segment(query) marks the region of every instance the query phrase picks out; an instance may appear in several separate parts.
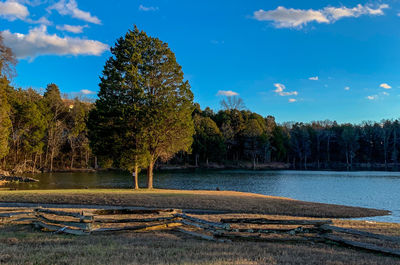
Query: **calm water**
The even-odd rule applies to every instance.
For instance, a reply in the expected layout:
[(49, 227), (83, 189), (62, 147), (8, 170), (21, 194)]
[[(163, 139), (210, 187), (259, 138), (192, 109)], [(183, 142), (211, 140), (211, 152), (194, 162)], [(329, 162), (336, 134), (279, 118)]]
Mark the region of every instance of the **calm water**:
[[(337, 172), (315, 171), (258, 171), (226, 170), (220, 171), (172, 172), (156, 174), (154, 186), (158, 188), (179, 189), (209, 189), (214, 190), (218, 187), (222, 190), (230, 190), (259, 193), (269, 195), (288, 197), (301, 200), (328, 203), (392, 210), (392, 215), (381, 217), (367, 218), (371, 220), (391, 222), (400, 222), (400, 172)], [(131, 184), (131, 178), (129, 174), (112, 172), (104, 172), (100, 173), (67, 173), (41, 174), (33, 176), (41, 181), (34, 184), (18, 184), (14, 187), (21, 189), (46, 189), (69, 188), (128, 188)], [(145, 176), (140, 176), (141, 187), (145, 186)]]

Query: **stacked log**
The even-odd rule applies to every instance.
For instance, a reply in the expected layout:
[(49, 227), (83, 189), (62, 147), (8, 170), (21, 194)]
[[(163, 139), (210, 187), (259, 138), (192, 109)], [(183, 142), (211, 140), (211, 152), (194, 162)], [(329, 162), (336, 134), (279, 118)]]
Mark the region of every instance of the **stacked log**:
[(244, 241), (279, 242), (314, 242), (334, 244), (400, 257), (400, 249), (383, 247), (369, 242), (354, 241), (353, 238), (370, 238), (385, 243), (400, 244), (400, 237), (377, 234), (364, 231), (333, 226), (331, 220), (278, 219), (262, 218), (223, 218), (218, 223), (185, 214), (180, 209), (132, 209), (128, 208), (116, 209), (101, 209), (90, 212), (74, 212), (37, 208), (33, 209), (11, 209), (7, 212), (0, 212), (0, 217), (2, 221), (20, 216), (29, 216), (14, 221), (30, 222), (42, 230), (58, 233), (63, 233), (81, 236), (99, 233), (105, 233), (126, 231), (147, 232), (165, 230), (173, 230), (186, 235), (204, 240), (219, 242)]

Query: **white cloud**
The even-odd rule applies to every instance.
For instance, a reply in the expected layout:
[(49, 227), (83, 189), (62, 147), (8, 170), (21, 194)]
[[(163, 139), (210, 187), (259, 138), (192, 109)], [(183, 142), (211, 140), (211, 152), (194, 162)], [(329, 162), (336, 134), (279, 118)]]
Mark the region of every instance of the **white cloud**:
[(291, 103), (297, 102), (297, 99), (291, 98), (288, 100), (290, 104)]
[(383, 10), (390, 7), (385, 4), (380, 5), (374, 9), (369, 5), (363, 5), (359, 4), (353, 8), (341, 7), (337, 8), (333, 7), (327, 7), (317, 10), (309, 9), (305, 10), (301, 9), (286, 8), (281, 6), (274, 10), (265, 11), (261, 9), (254, 12), (254, 18), (259, 21), (272, 21), (277, 28), (301, 28), (311, 22), (324, 23), (332, 23), (342, 18), (349, 17), (358, 17), (362, 15), (382, 15), (384, 14)]
[(329, 20), (319, 11), (311, 9), (307, 10), (293, 9), (294, 8), (286, 9), (285, 7), (279, 6), (276, 10), (265, 11), (261, 9), (255, 12), (254, 13), (254, 19), (261, 21), (273, 21), (276, 27), (280, 28), (301, 27), (312, 21), (315, 21), (319, 23), (329, 23)]
[(151, 11), (155, 11), (159, 10), (159, 7), (148, 6), (148, 7), (141, 5), (140, 4), (138, 9), (141, 11), (145, 11), (146, 12)]
[(222, 90), (219, 90), (217, 94), (219, 96), (227, 96), (229, 97), (233, 96), (237, 96), (240, 95), (236, 92), (230, 90), (226, 91)]
[(369, 100), (374, 100), (378, 99), (378, 95), (373, 95), (365, 97)]
[(387, 92), (386, 91), (382, 92), (383, 95), (387, 96), (391, 95)]
[(391, 89), (392, 87), (386, 83), (383, 83), (379, 86), (382, 88), (387, 89)]
[(24, 4), (32, 4), (28, 1), (16, 0), (8, 0), (4, 2), (0, 2), (0, 18), (3, 18), (8, 20), (11, 21), (18, 19), (26, 22), (32, 24), (51, 25), (52, 23), (47, 18), (43, 16), (36, 20), (29, 18), (30, 13), (28, 9)]
[(221, 45), (225, 44), (225, 41), (221, 40), (223, 41), (215, 40), (211, 40), (211, 42), (210, 40), (211, 44), (217, 45)]
[(87, 95), (92, 95), (97, 93), (95, 92), (90, 90), (84, 89), (80, 91), (82, 94)]
[(11, 21), (18, 19), (24, 20), (25, 19), (29, 16), (29, 12), (27, 7), (15, 1), (9, 0), (8, 0), (4, 2), (0, 2), (0, 17), (4, 18)]
[(38, 56), (45, 55), (94, 55), (98, 56), (108, 49), (108, 45), (94, 40), (88, 40), (79, 38), (65, 37), (60, 37), (55, 34), (48, 34), (46, 25), (31, 29), (28, 34), (12, 33), (8, 30), (2, 32), (2, 37), (3, 35), (5, 45), (12, 48), (17, 58), (28, 58), (32, 59)]
[(91, 13), (89, 12), (83, 11), (79, 9), (76, 0), (60, 0), (60, 1), (51, 6), (47, 8), (47, 11), (51, 12), (51, 10), (56, 10), (59, 14), (64, 15), (68, 15), (72, 17), (92, 23), (97, 24), (101, 24), (101, 23), (100, 19), (95, 16), (91, 15)]
[(42, 17), (37, 20), (33, 20), (29, 18), (28, 17), (25, 21), (31, 24), (35, 24), (48, 25), (52, 25), (53, 23), (47, 19), (47, 18), (43, 16), (44, 17)]
[(273, 91), (276, 93), (280, 95), (281, 96), (290, 96), (292, 95), (297, 96), (298, 94), (298, 92), (297, 91), (289, 92), (284, 92), (285, 88), (286, 89), (285, 85), (279, 83), (276, 83), (273, 85), (277, 88)]
[(309, 80), (316, 81), (320, 80), (319, 79), (319, 77), (317, 76), (313, 77), (310, 77)]
[(344, 89), (347, 91), (351, 90), (350, 89), (349, 85), (348, 87), (347, 85)]
[(88, 27), (88, 25), (79, 26), (79, 25), (76, 26), (72, 25), (68, 25), (66, 24), (62, 26), (61, 25), (57, 25), (56, 27), (57, 29), (62, 31), (66, 31), (77, 34), (83, 32), (83, 29)]
[(38, 6), (44, 4), (48, 2), (48, 0), (13, 0), (15, 1), (32, 6)]
[(358, 17), (362, 15), (384, 15), (383, 9), (386, 9), (390, 7), (386, 4), (382, 4), (380, 5), (375, 9), (374, 9), (367, 5), (363, 5), (359, 4), (357, 6), (353, 8), (341, 7), (340, 8), (328, 7), (324, 8), (324, 12), (331, 22), (333, 22), (345, 17)]

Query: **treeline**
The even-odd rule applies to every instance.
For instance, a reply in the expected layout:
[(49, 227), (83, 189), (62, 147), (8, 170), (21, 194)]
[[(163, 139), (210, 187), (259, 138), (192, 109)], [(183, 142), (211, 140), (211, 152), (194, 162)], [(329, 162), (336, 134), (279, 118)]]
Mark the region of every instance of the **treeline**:
[(89, 160), (90, 152), (86, 123), (91, 104), (77, 99), (71, 100), (62, 98), (58, 87), (54, 83), (47, 86), (43, 95), (32, 89), (23, 90), (21, 89), (15, 89), (8, 84), (3, 95), (2, 108), (7, 110), (9, 121), (2, 126), (4, 135), (8, 141), (0, 147), (4, 155), (1, 160), (2, 168), (10, 171), (19, 172), (32, 172), (61, 170), (77, 168), (85, 168), (89, 167)]
[(399, 161), (400, 141), (400, 120), (384, 120), (380, 122), (364, 122), (358, 125), (352, 124), (339, 124), (334, 121), (317, 121), (309, 123), (289, 122), (282, 124), (277, 124), (272, 116), (265, 117), (247, 110), (239, 110), (235, 108), (227, 109), (215, 113), (209, 108), (203, 110), (197, 105), (194, 115), (195, 128), (196, 132), (194, 137), (192, 161), (196, 164), (202, 163), (207, 165), (211, 162), (227, 162), (252, 161), (254, 169), (259, 163), (282, 162), (289, 164), (292, 168), (305, 169), (309, 168), (318, 169), (363, 167), (376, 167), (396, 169)]
[(380, 122), (364, 122), (360, 124), (340, 124), (330, 121), (319, 121), (308, 123), (292, 123), (277, 124), (273, 116), (265, 117), (245, 109), (243, 102), (239, 97), (228, 97), (222, 101), (222, 110), (215, 112), (209, 108), (201, 109), (199, 104), (193, 103), (193, 96), (188, 82), (184, 80), (181, 68), (167, 44), (135, 28), (117, 41), (103, 71), (98, 98), (95, 104), (76, 99), (71, 100), (61, 96), (58, 86), (50, 83), (42, 94), (32, 89), (17, 89), (9, 85), (15, 60), (10, 49), (4, 46), (0, 34), (0, 169), (17, 172), (68, 170), (79, 168), (96, 168), (97, 166), (121, 168), (138, 173), (140, 169), (147, 169), (149, 177), (148, 186), (152, 187), (152, 168), (168, 163), (177, 165), (207, 167), (213, 164), (240, 167), (244, 162), (251, 163), (254, 169), (277, 162), (299, 169), (343, 169), (378, 167), (397, 170), (400, 147), (400, 120), (384, 120)]

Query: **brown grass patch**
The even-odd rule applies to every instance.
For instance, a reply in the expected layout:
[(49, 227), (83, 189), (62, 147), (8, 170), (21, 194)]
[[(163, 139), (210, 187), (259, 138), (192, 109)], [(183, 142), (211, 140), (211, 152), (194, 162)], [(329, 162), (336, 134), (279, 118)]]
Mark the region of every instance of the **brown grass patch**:
[(138, 191), (124, 190), (57, 190), (23, 191), (0, 191), (0, 202), (23, 202), (47, 204), (66, 204), (89, 205), (128, 206), (191, 209), (196, 209), (259, 214), (303, 216), (329, 218), (350, 218), (385, 215), (388, 214), (388, 211), (319, 203), (306, 202), (285, 198), (248, 193), (225, 191), (189, 191), (167, 190), (142, 190)]
[(38, 232), (27, 226), (0, 226), (0, 264), (7, 264), (139, 264), (214, 264), (282, 264), (286, 265), (299, 264), (344, 264), (348, 265), (377, 264), (398, 264), (400, 259), (378, 255), (332, 245), (303, 243), (272, 243), (250, 242), (217, 243), (199, 240), (187, 235), (172, 231), (166, 232), (137, 233), (131, 232), (96, 235), (78, 237)]

